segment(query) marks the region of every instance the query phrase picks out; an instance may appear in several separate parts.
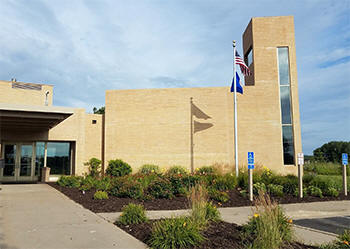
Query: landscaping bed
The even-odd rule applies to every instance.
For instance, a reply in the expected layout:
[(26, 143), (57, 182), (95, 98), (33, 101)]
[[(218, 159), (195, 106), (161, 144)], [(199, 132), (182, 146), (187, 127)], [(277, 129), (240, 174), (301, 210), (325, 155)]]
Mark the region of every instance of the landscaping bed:
[[(214, 248), (219, 249), (219, 248), (232, 249), (244, 249), (244, 242), (241, 237), (242, 227), (229, 223), (223, 221), (211, 222), (206, 230), (201, 233), (207, 239), (199, 245), (192, 248), (199, 249), (210, 249)], [(119, 227), (136, 238), (143, 242), (147, 244), (150, 238), (151, 233), (152, 229), (152, 224), (157, 221), (153, 220), (144, 223), (127, 225), (117, 224)], [(319, 247), (317, 247), (304, 245), (299, 243), (292, 242), (291, 244), (286, 244), (280, 249), (315, 249)]]
[[(138, 200), (130, 198), (121, 198), (113, 196), (109, 196), (109, 199), (101, 200), (96, 200), (93, 198), (95, 191), (95, 189), (84, 191), (85, 193), (77, 188), (72, 188), (60, 186), (56, 183), (48, 183), (48, 184), (61, 192), (77, 203), (90, 210), (97, 213), (108, 212), (120, 212), (123, 206), (131, 202), (144, 205), (147, 210), (172, 210), (185, 209), (189, 208), (189, 202), (187, 197), (178, 196), (171, 199)], [(323, 198), (311, 196), (307, 196), (302, 199), (290, 195), (286, 195), (283, 197), (271, 197), (281, 204), (294, 203), (324, 201), (346, 200), (350, 200), (350, 196), (345, 196), (341, 194), (337, 197), (323, 197)], [(246, 198), (242, 196), (238, 190), (228, 190), (229, 199), (228, 201), (219, 205), (219, 201), (212, 200), (213, 203), (219, 207), (230, 207), (249, 206), (253, 204)]]

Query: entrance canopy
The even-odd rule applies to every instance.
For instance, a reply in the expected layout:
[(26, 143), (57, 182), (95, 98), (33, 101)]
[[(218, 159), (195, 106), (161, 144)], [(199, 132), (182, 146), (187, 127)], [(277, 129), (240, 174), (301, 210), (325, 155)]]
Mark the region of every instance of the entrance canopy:
[(42, 106), (33, 106), (12, 104), (0, 103), (0, 128), (4, 130), (48, 130), (52, 128), (73, 114), (73, 109), (64, 107)]

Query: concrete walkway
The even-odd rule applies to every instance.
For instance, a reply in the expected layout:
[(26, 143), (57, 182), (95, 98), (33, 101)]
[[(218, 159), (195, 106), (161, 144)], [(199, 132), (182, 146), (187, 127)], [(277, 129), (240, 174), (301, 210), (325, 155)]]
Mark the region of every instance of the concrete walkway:
[[(350, 201), (332, 201), (328, 202), (299, 203), (295, 204), (285, 204), (281, 205), (287, 215), (294, 220), (308, 218), (319, 218), (345, 216), (350, 215)], [(318, 244), (330, 242), (336, 238), (336, 234), (331, 233), (305, 227), (294, 225), (296, 236), (298, 241), (308, 244)], [(230, 223), (235, 223), (239, 225), (245, 224), (253, 213), (254, 212), (252, 207), (234, 207), (230, 208), (219, 208), (223, 220)], [(151, 219), (155, 219), (179, 216), (182, 215), (188, 215), (191, 210), (174, 210), (172, 211), (147, 211), (147, 216)], [(111, 222), (113, 222), (117, 220), (121, 213), (99, 213), (98, 215)]]
[(109, 222), (103, 219), (94, 213), (77, 204), (56, 190), (45, 184), (22, 184), (20, 185), (0, 185), (0, 227), (0, 249), (56, 249), (60, 248), (68, 249), (72, 248), (76, 249), (80, 248), (85, 249), (94, 248), (143, 249), (147, 246)]

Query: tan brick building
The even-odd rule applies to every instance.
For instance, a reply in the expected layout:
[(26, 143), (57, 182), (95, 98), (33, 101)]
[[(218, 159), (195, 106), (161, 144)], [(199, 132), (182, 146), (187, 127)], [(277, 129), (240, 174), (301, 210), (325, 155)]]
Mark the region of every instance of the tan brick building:
[[(41, 167), (47, 166), (51, 168), (52, 181), (62, 174), (81, 174), (86, 171), (85, 162), (92, 157), (96, 157), (104, 161), (105, 166), (109, 160), (119, 158), (124, 160), (136, 169), (142, 165), (150, 163), (166, 167), (174, 165), (181, 165), (189, 168), (218, 163), (234, 164), (233, 92), (227, 87), (127, 90), (110, 90), (106, 92), (106, 115), (86, 114), (84, 109), (65, 108), (52, 106), (52, 86), (43, 84), (31, 84), (12, 81), (0, 81), (0, 138), (1, 146), (0, 181), (30, 181), (37, 180)], [(246, 84), (243, 95), (238, 94), (238, 125), (239, 165), (246, 166), (247, 151), (255, 151), (256, 162), (282, 173), (296, 173), (296, 153), (302, 152), (301, 142), (293, 16), (275, 17), (252, 18), (243, 35), (243, 48), (245, 60), (254, 75), (245, 78)]]

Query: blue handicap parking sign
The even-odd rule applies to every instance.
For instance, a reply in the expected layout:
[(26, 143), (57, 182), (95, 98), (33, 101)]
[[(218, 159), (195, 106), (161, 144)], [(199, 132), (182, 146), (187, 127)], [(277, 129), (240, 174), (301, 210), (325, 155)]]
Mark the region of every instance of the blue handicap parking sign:
[(342, 164), (344, 165), (348, 165), (348, 154), (347, 153), (343, 153), (342, 156)]
[(248, 152), (248, 169), (254, 169), (254, 152)]

